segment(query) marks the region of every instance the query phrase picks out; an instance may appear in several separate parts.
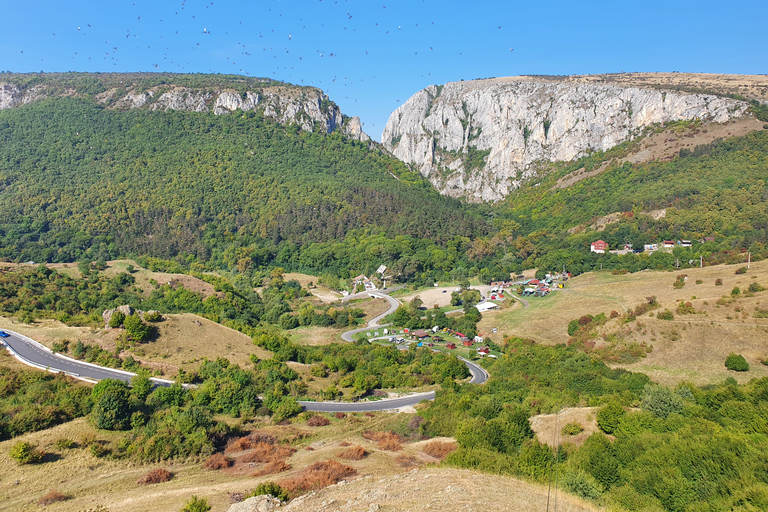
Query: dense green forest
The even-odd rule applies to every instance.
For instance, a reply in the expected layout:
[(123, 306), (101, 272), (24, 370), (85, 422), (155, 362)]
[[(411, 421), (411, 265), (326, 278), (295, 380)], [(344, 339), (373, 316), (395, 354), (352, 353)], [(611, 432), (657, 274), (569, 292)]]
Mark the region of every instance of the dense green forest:
[[(436, 194), (427, 183), (397, 160), (337, 135), (310, 134), (278, 125), (255, 113), (219, 116), (187, 112), (111, 111), (85, 99), (62, 98), (42, 101), (0, 113), (0, 168), (2, 225), (0, 256), (17, 261), (75, 261), (86, 258), (107, 259), (127, 254), (147, 254), (169, 258), (176, 257), (244, 269), (274, 265), (341, 272), (354, 265), (377, 266), (354, 238), (382, 237), (395, 246), (392, 253), (382, 255), (391, 265), (393, 256), (406, 270), (416, 253), (446, 248), (453, 239), (488, 232), (487, 223), (456, 201)], [(316, 245), (346, 240), (345, 250), (319, 256)]]

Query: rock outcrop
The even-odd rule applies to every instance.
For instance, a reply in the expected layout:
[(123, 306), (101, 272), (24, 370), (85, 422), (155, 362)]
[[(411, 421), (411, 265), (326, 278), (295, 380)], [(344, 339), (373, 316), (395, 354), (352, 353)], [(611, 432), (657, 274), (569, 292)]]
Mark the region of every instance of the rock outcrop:
[[(286, 125), (297, 124), (303, 131), (331, 133), (337, 131), (354, 140), (369, 141), (370, 137), (363, 132), (359, 117), (344, 117), (340, 110), (321, 90), (310, 87), (283, 87), (277, 86), (265, 87), (259, 91), (248, 91), (240, 93), (225, 87), (213, 90), (174, 86), (155, 86), (143, 92), (134, 87), (118, 97), (116, 88), (99, 94), (95, 98), (110, 108), (124, 110), (140, 108), (156, 111), (177, 110), (199, 112), (212, 112), (217, 115), (256, 110), (262, 111), (264, 116)], [(77, 95), (76, 91), (50, 87), (45, 85), (24, 88), (12, 83), (0, 82), (0, 109), (12, 108), (51, 96)]]
[(277, 510), (283, 503), (278, 499), (270, 495), (262, 495), (258, 496), (252, 497), (241, 502), (231, 505), (227, 512), (269, 512)]
[(697, 119), (710, 122), (724, 122), (744, 115), (749, 105), (745, 102), (712, 95), (686, 93), (608, 84), (576, 84), (519, 77), (447, 83), (443, 86), (430, 86), (417, 93), (391, 114), (382, 136), (382, 144), (402, 161), (415, 165), (441, 193), (474, 201), (497, 201), (536, 176), (541, 162), (566, 161), (600, 150), (606, 150), (639, 135), (645, 128), (657, 123)]

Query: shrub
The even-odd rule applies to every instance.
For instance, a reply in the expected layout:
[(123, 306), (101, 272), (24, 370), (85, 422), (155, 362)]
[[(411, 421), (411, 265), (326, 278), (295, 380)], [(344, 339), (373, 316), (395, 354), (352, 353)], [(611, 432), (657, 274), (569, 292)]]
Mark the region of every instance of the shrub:
[(759, 283), (753, 282), (749, 285), (748, 291), (754, 293), (762, 291), (763, 291), (763, 288)]
[(244, 496), (244, 499), (257, 496), (270, 495), (282, 501), (287, 501), (288, 497), (286, 492), (281, 486), (273, 482), (269, 481), (260, 484), (252, 491)]
[(722, 286), (723, 284), (723, 280), (721, 278), (717, 278), (715, 281), (715, 285), (718, 286)]
[(443, 442), (439, 441), (432, 441), (425, 444), (422, 450), (424, 453), (431, 456), (442, 460), (449, 454), (457, 449), (456, 443)]
[(122, 325), (125, 318), (125, 314), (120, 311), (115, 311), (110, 318), (109, 323), (108, 321), (108, 326), (112, 328), (118, 328)]
[(695, 284), (697, 284), (698, 285), (703, 283), (703, 280), (699, 279), (698, 278), (695, 282)]
[(70, 449), (74, 447), (75, 447), (75, 442), (67, 438), (61, 438), (57, 440), (55, 444), (57, 448), (61, 450)]
[(345, 413), (341, 412), (336, 412), (333, 416), (337, 419), (345, 419), (347, 415)]
[(224, 469), (230, 467), (232, 463), (231, 459), (219, 453), (215, 453), (208, 458), (203, 465), (203, 468), (211, 470), (215, 470)]
[(45, 454), (41, 451), (37, 450), (36, 446), (26, 442), (18, 442), (12, 446), (9, 452), (9, 456), (20, 464), (26, 464), (39, 462)]
[(568, 325), (567, 332), (569, 336), (573, 336), (578, 330), (580, 326), (579, 325), (579, 321), (575, 319), (571, 321), (570, 321)]
[(612, 310), (610, 314), (610, 318), (613, 319), (619, 317), (619, 313), (617, 311), (613, 310)]
[(621, 419), (626, 413), (621, 405), (616, 402), (610, 402), (598, 411), (597, 420), (598, 426), (604, 433), (611, 434), (615, 431), (619, 424)]
[(330, 420), (322, 416), (313, 416), (307, 421), (307, 425), (311, 427), (316, 427), (325, 426), (330, 424)]
[(666, 309), (665, 310), (660, 312), (657, 314), (657, 318), (661, 320), (666, 320), (670, 321), (674, 319), (674, 315), (673, 314), (670, 310)]
[(361, 460), (366, 457), (368, 453), (363, 447), (359, 446), (353, 446), (342, 452), (338, 457), (339, 458), (350, 460)]
[(38, 505), (45, 506), (53, 504), (53, 503), (65, 501), (70, 497), (55, 490), (52, 490), (38, 500)]
[(733, 297), (740, 295), (741, 292), (739, 287), (737, 286), (736, 286), (732, 289), (731, 294)]
[(99, 458), (107, 456), (110, 452), (106, 445), (101, 442), (95, 442), (90, 445), (89, 449), (93, 457)]
[(562, 484), (565, 489), (570, 492), (585, 499), (594, 500), (600, 497), (602, 493), (602, 485), (591, 475), (582, 471), (576, 470), (574, 471), (566, 471), (563, 477)]
[(251, 475), (253, 477), (257, 477), (274, 474), (290, 470), (292, 466), (281, 460), (277, 461), (271, 462), (258, 470)]
[(260, 442), (253, 445), (253, 451), (245, 455), (239, 459), (243, 462), (250, 463), (267, 463), (287, 458), (297, 451), (295, 448), (289, 446), (275, 445)]
[(666, 418), (673, 413), (681, 413), (684, 407), (683, 399), (679, 394), (673, 393), (668, 387), (657, 385), (647, 385), (645, 389), (645, 395), (642, 405), (642, 409), (647, 411), (662, 419)]
[(415, 456), (407, 454), (399, 454), (395, 459), (396, 463), (400, 466), (406, 468), (414, 467), (419, 465), (419, 461)]
[(158, 322), (162, 320), (162, 317), (158, 311), (154, 310), (153, 311), (149, 311), (145, 313), (144, 312), (143, 318), (145, 321), (150, 322)]
[(562, 429), (561, 433), (564, 435), (576, 435), (585, 430), (582, 425), (577, 422), (572, 422), (565, 425)]
[(346, 478), (355, 475), (357, 471), (353, 468), (332, 460), (329, 460), (312, 464), (296, 476), (292, 478), (284, 480), (280, 483), (281, 488), (284, 489), (289, 496), (295, 496), (301, 493), (324, 488), (337, 483)]
[(378, 432), (368, 431), (363, 433), (363, 438), (377, 442), (378, 449), (389, 451), (397, 451), (402, 449), (402, 437), (393, 432)]
[(747, 267), (743, 266), (734, 271), (736, 272), (734, 273), (738, 275), (745, 274), (746, 274), (747, 270), (748, 270)]
[(170, 481), (173, 475), (170, 471), (163, 468), (158, 468), (150, 471), (141, 477), (136, 483), (142, 485), (155, 484)]
[(749, 371), (749, 365), (744, 357), (734, 353), (732, 353), (727, 356), (725, 363), (726, 368), (730, 370), (737, 371)]
[(197, 496), (193, 495), (189, 501), (185, 505), (180, 512), (207, 512), (211, 510), (211, 506), (206, 498), (198, 498)]

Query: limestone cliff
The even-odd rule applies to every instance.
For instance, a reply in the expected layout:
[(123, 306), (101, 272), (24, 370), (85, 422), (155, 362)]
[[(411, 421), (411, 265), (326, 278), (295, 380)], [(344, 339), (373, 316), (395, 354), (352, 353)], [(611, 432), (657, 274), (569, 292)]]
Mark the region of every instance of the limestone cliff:
[[(217, 115), (240, 111), (261, 110), (265, 116), (286, 125), (297, 124), (302, 130), (310, 132), (321, 131), (327, 133), (338, 131), (354, 140), (367, 141), (371, 139), (363, 132), (359, 117), (344, 117), (340, 110), (321, 90), (311, 87), (285, 86), (268, 86), (252, 91), (238, 92), (225, 86), (217, 88), (195, 88), (162, 84), (143, 90), (141, 86), (114, 87), (94, 95), (95, 99), (110, 108), (123, 110), (139, 108), (151, 110), (179, 110), (199, 112), (212, 112)], [(49, 83), (24, 88), (11, 82), (0, 82), (0, 109), (12, 108), (51, 96), (75, 96), (79, 94), (77, 88), (65, 88)]]
[(635, 137), (651, 124), (699, 118), (703, 121), (722, 122), (745, 115), (748, 103), (712, 95), (685, 93), (621, 85), (572, 83), (518, 77), (447, 83), (443, 86), (430, 86), (414, 95), (391, 115), (382, 135), (382, 144), (402, 161), (415, 165), (442, 193), (475, 201), (497, 201), (537, 174), (538, 164), (544, 161), (568, 161), (597, 150), (605, 150)]

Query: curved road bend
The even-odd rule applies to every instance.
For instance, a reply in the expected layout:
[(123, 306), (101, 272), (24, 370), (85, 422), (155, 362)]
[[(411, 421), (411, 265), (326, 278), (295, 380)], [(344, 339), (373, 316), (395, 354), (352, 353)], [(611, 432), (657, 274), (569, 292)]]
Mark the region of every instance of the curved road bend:
[(355, 341), (354, 339), (354, 335), (368, 330), (372, 328), (383, 327), (390, 324), (379, 325), (378, 322), (388, 315), (392, 313), (398, 308), (401, 303), (396, 299), (381, 291), (373, 291), (369, 292), (364, 292), (352, 295), (345, 299), (348, 300), (355, 298), (362, 298), (366, 297), (381, 298), (387, 300), (390, 306), (387, 311), (375, 317), (369, 321), (367, 327), (344, 332), (341, 336), (344, 341), (351, 342)]
[(74, 377), (95, 381), (109, 378), (129, 382), (136, 374), (130, 372), (103, 367), (71, 359), (54, 353), (42, 345), (17, 333), (5, 330), (10, 336), (0, 340), (12, 354), (26, 364), (54, 372), (61, 372)]

